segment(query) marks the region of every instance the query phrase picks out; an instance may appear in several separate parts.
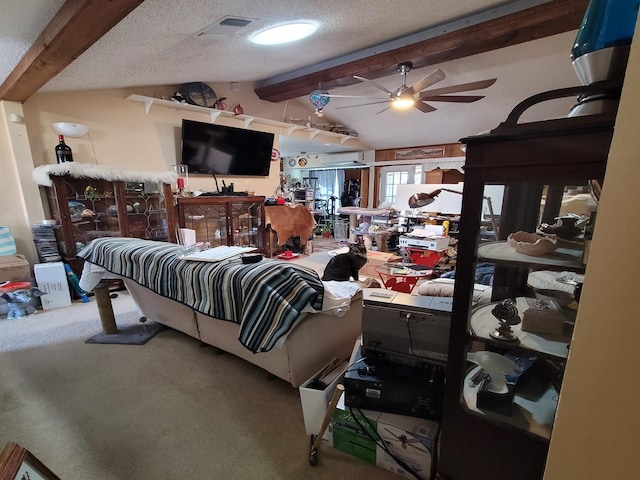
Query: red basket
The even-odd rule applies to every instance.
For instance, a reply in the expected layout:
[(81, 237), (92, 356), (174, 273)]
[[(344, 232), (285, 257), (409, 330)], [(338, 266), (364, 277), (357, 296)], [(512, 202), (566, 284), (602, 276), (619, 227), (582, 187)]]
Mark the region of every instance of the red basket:
[(0, 286), (0, 293), (7, 293), (15, 291), (15, 290), (26, 289), (31, 287), (31, 283), (29, 282), (10, 282)]

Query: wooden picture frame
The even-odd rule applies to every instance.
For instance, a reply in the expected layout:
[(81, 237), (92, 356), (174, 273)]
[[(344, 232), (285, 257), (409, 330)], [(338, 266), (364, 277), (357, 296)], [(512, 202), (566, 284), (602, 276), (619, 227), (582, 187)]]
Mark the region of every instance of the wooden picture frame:
[(437, 158), (444, 157), (445, 150), (445, 146), (437, 146), (433, 147), (417, 147), (405, 149), (396, 149), (394, 158), (397, 160), (418, 159), (429, 158)]
[(60, 478), (56, 475), (28, 450), (11, 441), (5, 447), (0, 455), (0, 480), (60, 480)]

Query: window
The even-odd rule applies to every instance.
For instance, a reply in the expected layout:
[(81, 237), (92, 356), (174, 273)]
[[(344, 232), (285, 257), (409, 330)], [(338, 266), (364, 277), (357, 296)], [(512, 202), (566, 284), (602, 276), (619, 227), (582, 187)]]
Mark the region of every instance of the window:
[[(402, 165), (404, 166), (383, 167), (381, 171), (380, 200), (379, 204), (395, 204), (397, 186), (401, 184), (412, 184), (421, 183), (422, 169), (422, 165)], [(403, 209), (407, 206), (396, 206), (397, 209)]]

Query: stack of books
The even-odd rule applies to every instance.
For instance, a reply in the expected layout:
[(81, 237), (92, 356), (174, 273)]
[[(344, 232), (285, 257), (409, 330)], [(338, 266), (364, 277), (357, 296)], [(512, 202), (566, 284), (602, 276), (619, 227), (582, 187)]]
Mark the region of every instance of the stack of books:
[(37, 251), (40, 263), (57, 262), (62, 261), (58, 248), (57, 242), (55, 237), (54, 228), (60, 228), (56, 226), (43, 224), (36, 224), (32, 226), (32, 235)]

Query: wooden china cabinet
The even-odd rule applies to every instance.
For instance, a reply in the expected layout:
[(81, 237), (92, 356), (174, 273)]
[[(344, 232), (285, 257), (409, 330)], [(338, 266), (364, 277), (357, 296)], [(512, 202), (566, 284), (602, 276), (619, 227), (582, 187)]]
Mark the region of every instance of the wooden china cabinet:
[[(526, 298), (534, 296), (528, 281), (533, 272), (549, 271), (556, 274), (585, 275), (585, 266), (582, 261), (583, 239), (581, 235), (569, 240), (561, 240), (555, 252), (542, 256), (532, 256), (517, 252), (505, 242), (508, 235), (517, 231), (535, 232), (542, 222), (553, 223), (560, 211), (563, 194), (574, 186), (587, 186), (592, 179), (603, 183), (616, 112), (527, 123), (517, 123), (522, 112), (540, 101), (589, 93), (620, 93), (620, 84), (603, 83), (585, 87), (575, 87), (536, 95), (518, 105), (505, 122), (489, 133), (462, 139), (466, 146), (465, 180), (460, 226), (442, 428), (438, 469), (442, 478), (456, 480), (538, 480), (542, 479), (565, 367), (567, 363), (573, 327), (568, 314), (563, 333), (554, 335), (524, 331), (521, 321), (510, 327), (513, 335), (509, 338), (494, 333), (499, 325), (500, 307), (507, 307), (521, 319), (527, 307)], [(471, 352), (488, 352), (519, 361), (525, 359), (531, 366), (510, 389), (508, 394), (494, 395), (482, 386), (489, 381), (477, 365), (468, 360)], [(472, 304), (476, 266), (493, 265), (492, 304), (477, 306)], [(487, 222), (486, 195), (499, 204), (499, 238), (484, 234)]]
[(132, 237), (160, 241), (176, 242), (176, 227), (172, 212), (172, 196), (171, 187), (168, 183), (154, 182), (134, 182), (116, 181), (68, 175), (50, 175), (52, 185), (46, 188), (51, 217), (57, 221), (56, 235), (59, 251), (64, 262), (68, 263), (77, 275), (81, 275), (83, 262), (76, 258), (77, 253), (93, 239), (107, 236)]
[(264, 196), (202, 196), (198, 197), (179, 197), (177, 201), (179, 227), (195, 230), (196, 242), (208, 242), (211, 247), (222, 246), (236, 246), (255, 247), (259, 253), (267, 254), (265, 225)]

